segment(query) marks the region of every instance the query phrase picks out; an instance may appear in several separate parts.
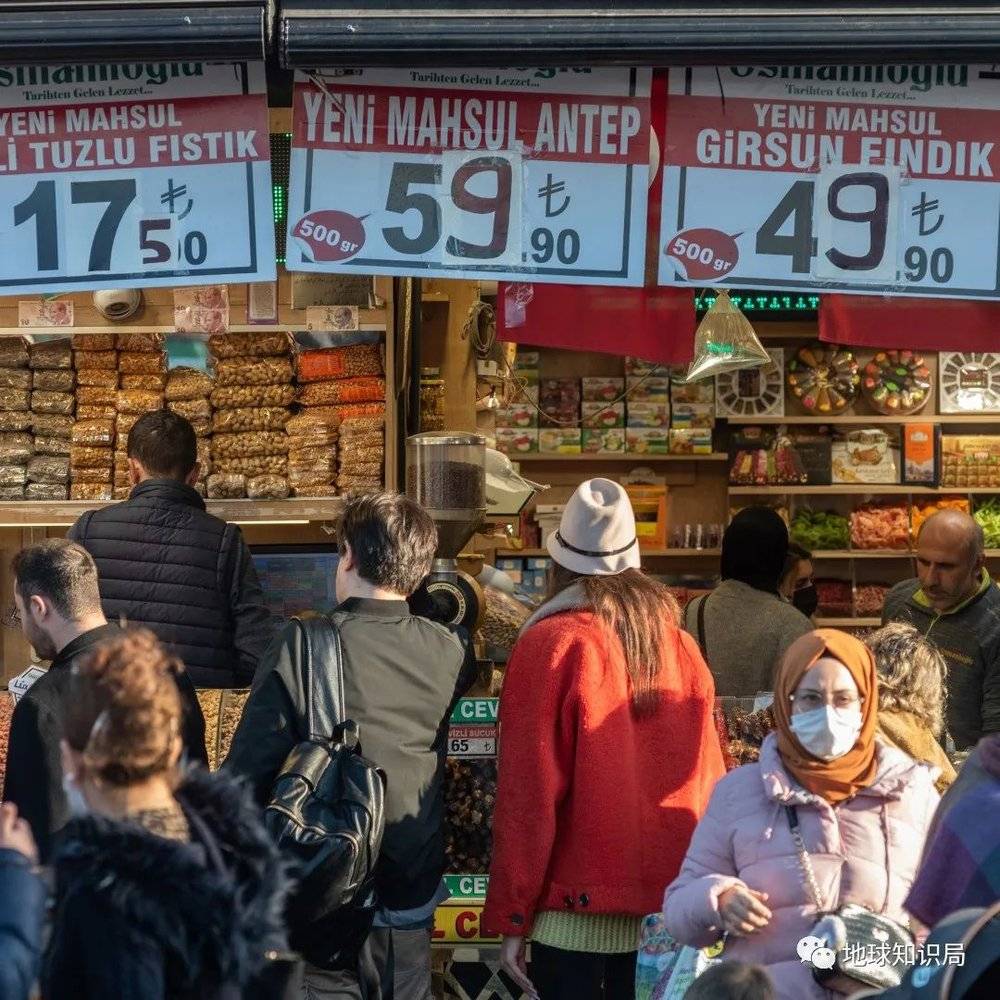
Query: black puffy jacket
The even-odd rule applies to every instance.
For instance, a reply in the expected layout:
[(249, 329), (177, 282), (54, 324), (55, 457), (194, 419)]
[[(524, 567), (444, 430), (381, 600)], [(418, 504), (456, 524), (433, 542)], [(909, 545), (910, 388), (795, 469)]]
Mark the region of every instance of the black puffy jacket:
[(195, 687), (220, 688), (249, 686), (263, 652), (272, 638), (272, 625), (249, 552), (239, 528), (207, 513), (204, 502), (193, 488), (174, 480), (148, 479), (135, 487), (127, 501), (83, 514), (67, 535), (86, 548), (96, 560), (103, 608), (108, 621), (147, 626), (184, 663)]

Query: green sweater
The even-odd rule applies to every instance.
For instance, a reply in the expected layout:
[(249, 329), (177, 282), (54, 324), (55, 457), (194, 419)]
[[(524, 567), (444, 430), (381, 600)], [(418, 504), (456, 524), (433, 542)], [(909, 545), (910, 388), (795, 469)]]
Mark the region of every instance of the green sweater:
[(905, 581), (893, 587), (886, 598), (882, 615), (882, 623), (901, 622), (913, 625), (936, 646), (947, 662), (947, 728), (958, 749), (970, 749), (985, 735), (1000, 731), (1000, 591), (984, 569), (982, 586), (973, 597), (949, 611), (938, 613), (929, 604), (923, 594), (918, 580)]

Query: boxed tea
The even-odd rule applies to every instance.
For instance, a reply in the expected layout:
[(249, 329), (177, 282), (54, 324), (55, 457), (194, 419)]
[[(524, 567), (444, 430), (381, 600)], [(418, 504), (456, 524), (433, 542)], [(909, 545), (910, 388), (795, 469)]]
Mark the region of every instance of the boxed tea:
[(627, 378), (628, 402), (652, 402), (666, 404), (670, 403), (670, 380), (666, 378), (655, 377), (643, 378), (633, 378)]
[(595, 429), (620, 428), (625, 425), (626, 412), (624, 403), (620, 403), (608, 405), (599, 402), (583, 401), (582, 406), (582, 423), (585, 429)]
[(497, 451), (515, 458), (519, 455), (537, 453), (539, 444), (539, 433), (537, 429), (527, 428), (498, 428), (495, 433)]
[(625, 449), (625, 431), (621, 428), (596, 430), (586, 428), (582, 429), (582, 454), (608, 454), (623, 453)]
[(628, 452), (638, 454), (669, 454), (668, 430), (659, 428), (630, 428), (626, 428), (626, 447)]
[(538, 409), (529, 402), (525, 401), (500, 408), (496, 411), (496, 428), (533, 428), (538, 426)]
[(606, 377), (583, 377), (582, 382), (582, 399), (586, 402), (605, 402), (610, 403), (619, 399), (623, 395), (625, 388), (625, 382), (624, 378)]
[(712, 454), (712, 430), (705, 428), (670, 428), (669, 433), (669, 453), (680, 454), (703, 455)]
[(632, 402), (628, 405), (627, 414), (627, 420), (628, 426), (638, 428), (667, 428), (670, 424), (670, 406), (660, 403), (648, 403)]
[(651, 375), (657, 377), (669, 377), (669, 369), (667, 366), (647, 361), (631, 356), (625, 356), (625, 373), (627, 377), (641, 377), (647, 375)]
[(705, 428), (710, 429), (714, 427), (715, 418), (714, 413), (714, 405), (710, 403), (685, 403), (673, 402), (671, 409), (671, 426), (675, 428)]
[(902, 479), (905, 484), (932, 486), (938, 485), (940, 460), (941, 442), (940, 426), (933, 423), (914, 423), (905, 425), (903, 431), (903, 446)]
[(579, 427), (572, 428), (541, 428), (538, 433), (538, 449), (540, 453), (553, 454), (581, 454), (581, 431)]

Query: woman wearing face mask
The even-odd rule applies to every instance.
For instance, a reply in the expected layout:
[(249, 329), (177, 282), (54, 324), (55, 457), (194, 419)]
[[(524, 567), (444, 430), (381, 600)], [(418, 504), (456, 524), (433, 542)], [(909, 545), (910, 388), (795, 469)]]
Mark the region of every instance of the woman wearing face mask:
[(813, 578), (814, 570), (811, 553), (796, 542), (789, 542), (784, 571), (780, 587), (781, 595), (810, 620), (818, 608), (818, 593)]
[(179, 773), (181, 704), (174, 675), (180, 664), (168, 658), (152, 632), (137, 629), (100, 644), (89, 658), (73, 668), (63, 719), (63, 769), (72, 814), (54, 859), (56, 894), (52, 935), (43, 964), (42, 980), (44, 1000), (194, 1000), (257, 996), (242, 990), (262, 988), (268, 950), (284, 946), (281, 918), (285, 879), (273, 846), (255, 809), (233, 780), (199, 771), (182, 778)]
[[(775, 730), (764, 741), (759, 762), (730, 772), (717, 786), (706, 813), (696, 829), (679, 877), (667, 889), (664, 906), (667, 930), (682, 943), (705, 948), (727, 935), (723, 957), (765, 966), (783, 1000), (805, 1000), (833, 995), (814, 980), (812, 967), (800, 960), (796, 945), (814, 929), (819, 915), (853, 903), (905, 925), (904, 901), (914, 876), (938, 796), (934, 789), (935, 770), (876, 740), (878, 692), (874, 657), (862, 642), (842, 632), (824, 629), (804, 635), (791, 646), (778, 671), (774, 695)], [(821, 897), (816, 900), (791, 829), (796, 822)]]

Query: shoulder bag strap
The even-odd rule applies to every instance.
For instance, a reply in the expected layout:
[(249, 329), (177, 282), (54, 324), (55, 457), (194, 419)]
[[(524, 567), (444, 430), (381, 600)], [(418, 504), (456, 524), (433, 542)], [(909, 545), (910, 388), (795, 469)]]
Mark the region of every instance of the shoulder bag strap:
[[(306, 705), (306, 718), (307, 738), (312, 741), (326, 742), (332, 739), (335, 728), (346, 720), (342, 651), (339, 628), (333, 618), (325, 616), (320, 618), (294, 619), (302, 633), (303, 663), (303, 689)], [(317, 684), (315, 663), (320, 664), (327, 683)]]
[(823, 899), (805, 843), (801, 834), (796, 806), (787, 804), (784, 808), (787, 817), (792, 838), (796, 848), (801, 869), (810, 895), (814, 904), (819, 912), (824, 912)]
[(705, 628), (705, 608), (710, 595), (706, 594), (701, 599), (697, 611), (697, 623), (698, 643), (703, 657), (708, 664), (708, 658)]

